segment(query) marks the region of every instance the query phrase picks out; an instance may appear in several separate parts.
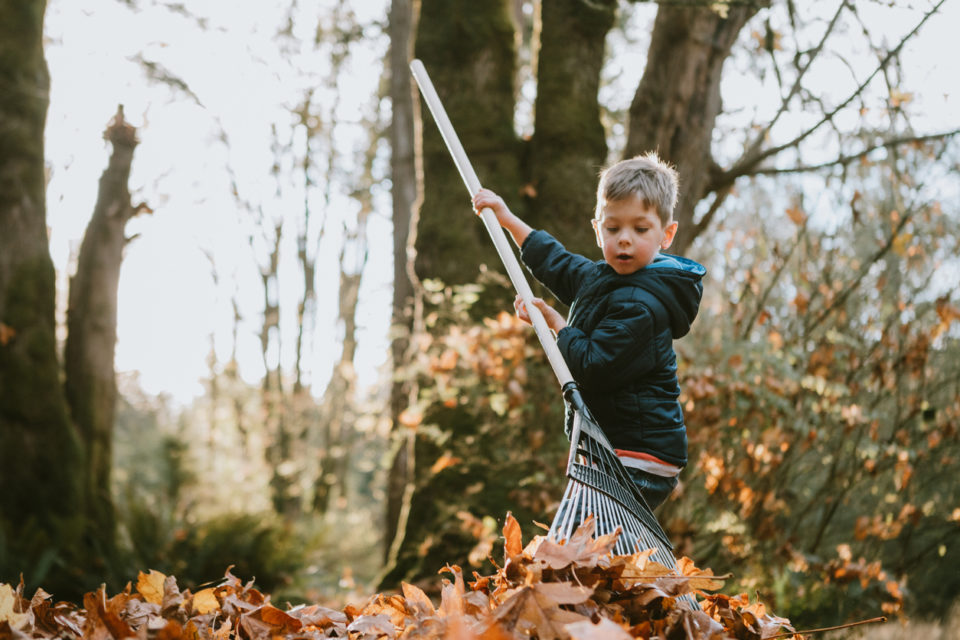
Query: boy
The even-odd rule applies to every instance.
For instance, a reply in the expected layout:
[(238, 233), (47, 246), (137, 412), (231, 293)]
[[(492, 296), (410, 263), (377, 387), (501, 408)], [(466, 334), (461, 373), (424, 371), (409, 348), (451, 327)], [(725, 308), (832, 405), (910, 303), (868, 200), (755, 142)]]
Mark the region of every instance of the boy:
[[(571, 309), (567, 320), (540, 299), (533, 300), (556, 335), (558, 345), (590, 411), (604, 431), (630, 475), (652, 509), (663, 503), (678, 483), (678, 475), (687, 462), (687, 439), (679, 397), (676, 358), (671, 341), (686, 334), (698, 311), (705, 268), (690, 259), (659, 253), (670, 247), (679, 225), (672, 217), (677, 198), (677, 173), (653, 153), (619, 162), (600, 173), (593, 227), (604, 260), (595, 262), (568, 251), (545, 231), (533, 229), (510, 211), (502, 199), (490, 190), (481, 189), (472, 200), (476, 211), (489, 207), (521, 248), (521, 258), (534, 276)], [(520, 318), (530, 323), (520, 298), (514, 303)]]

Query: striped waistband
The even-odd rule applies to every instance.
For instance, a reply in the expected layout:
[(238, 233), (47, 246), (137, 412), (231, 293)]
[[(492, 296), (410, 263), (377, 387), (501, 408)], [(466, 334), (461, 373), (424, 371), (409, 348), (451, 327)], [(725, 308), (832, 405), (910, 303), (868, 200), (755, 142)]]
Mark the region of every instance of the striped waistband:
[(614, 449), (623, 466), (638, 469), (662, 477), (675, 477), (681, 472), (681, 468), (661, 460), (650, 454), (633, 451)]

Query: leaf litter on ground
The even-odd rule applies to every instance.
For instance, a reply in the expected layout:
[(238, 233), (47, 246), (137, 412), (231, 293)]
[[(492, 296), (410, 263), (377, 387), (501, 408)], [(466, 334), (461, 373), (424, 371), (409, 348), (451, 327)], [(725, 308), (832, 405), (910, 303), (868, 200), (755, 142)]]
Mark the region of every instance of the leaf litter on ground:
[[(689, 558), (681, 558), (673, 570), (650, 559), (651, 551), (613, 555), (617, 534), (595, 537), (595, 523), (589, 519), (564, 543), (538, 535), (524, 547), (518, 522), (508, 513), (503, 529), (505, 558), (494, 574), (485, 576), (475, 573), (468, 584), (460, 567), (448, 565), (441, 570), (440, 602), (435, 604), (420, 587), (404, 583), (398, 593), (377, 593), (362, 603), (335, 610), (316, 604), (279, 608), (250, 581), (245, 583), (228, 569), (219, 584), (194, 592), (179, 589), (175, 578), (151, 569), (111, 598), (103, 587), (84, 596), (82, 606), (54, 601), (52, 596), (39, 588), (29, 600), (23, 595), (24, 585), (0, 584), (0, 640), (25, 638), (103, 640), (127, 638), (167, 640), (256, 640), (341, 638), (356, 640), (621, 640), (630, 638), (712, 640), (727, 638), (746, 640), (798, 636), (788, 620), (769, 613), (762, 602), (751, 602), (749, 596), (714, 593), (728, 576), (714, 576), (711, 570), (697, 568)], [(692, 609), (681, 595), (698, 599), (700, 610)]]

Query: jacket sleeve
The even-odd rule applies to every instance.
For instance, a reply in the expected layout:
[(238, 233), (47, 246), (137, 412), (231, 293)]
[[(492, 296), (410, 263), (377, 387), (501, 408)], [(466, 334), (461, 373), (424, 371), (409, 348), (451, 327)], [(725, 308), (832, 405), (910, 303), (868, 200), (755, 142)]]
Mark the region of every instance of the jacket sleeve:
[(535, 230), (528, 235), (521, 248), (521, 258), (536, 279), (548, 288), (563, 304), (571, 305), (583, 282), (596, 267), (591, 260), (566, 250), (563, 245), (544, 230)]
[(574, 378), (582, 388), (589, 391), (601, 388), (612, 391), (622, 388), (632, 380), (653, 370), (657, 364), (654, 317), (647, 307), (631, 300), (611, 301), (607, 314), (589, 334), (577, 328), (568, 325), (559, 331), (557, 344), (569, 367)]

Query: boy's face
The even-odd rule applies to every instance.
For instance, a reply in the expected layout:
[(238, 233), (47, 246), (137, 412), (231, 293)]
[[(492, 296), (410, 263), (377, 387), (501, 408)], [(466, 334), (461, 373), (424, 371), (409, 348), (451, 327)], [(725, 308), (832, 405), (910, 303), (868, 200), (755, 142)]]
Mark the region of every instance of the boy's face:
[(607, 201), (601, 206), (599, 218), (593, 220), (594, 229), (605, 260), (618, 274), (627, 275), (635, 272), (649, 265), (662, 249), (666, 249), (671, 245), (677, 229), (677, 222), (672, 222), (664, 228), (655, 209), (644, 205), (640, 197), (634, 195), (629, 198), (615, 201)]

